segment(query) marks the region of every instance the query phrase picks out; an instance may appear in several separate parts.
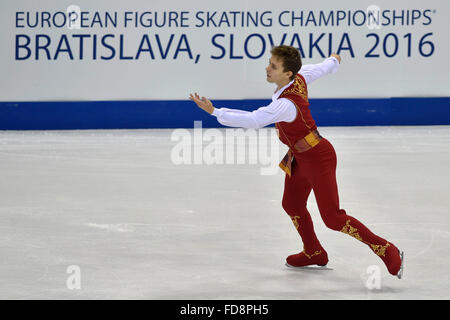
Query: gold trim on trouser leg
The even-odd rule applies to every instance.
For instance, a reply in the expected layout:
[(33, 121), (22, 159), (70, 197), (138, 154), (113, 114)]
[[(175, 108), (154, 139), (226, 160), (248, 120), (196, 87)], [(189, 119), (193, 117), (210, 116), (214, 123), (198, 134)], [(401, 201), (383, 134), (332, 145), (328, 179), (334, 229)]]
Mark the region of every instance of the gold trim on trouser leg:
[(368, 243), (364, 242), (362, 238), (357, 231), (358, 231), (357, 228), (352, 227), (350, 224), (350, 219), (346, 221), (346, 225), (339, 231), (345, 233), (357, 239), (358, 240), (367, 244)]
[(300, 216), (290, 216), (291, 219), (294, 225), (297, 230), (299, 229), (299, 224)]
[(310, 259), (314, 256), (319, 255), (322, 253), (322, 250), (316, 251), (312, 254), (310, 255), (308, 255), (304, 250), (302, 251), (307, 258)]
[[(300, 225), (299, 220), (300, 222), (300, 216), (290, 216), (291, 219), (296, 229), (298, 230)], [(313, 257), (322, 253), (322, 250), (316, 251), (310, 255), (305, 252), (305, 250), (302, 251), (307, 258), (310, 259)]]
[(350, 224), (350, 219), (346, 221), (346, 225), (339, 231), (349, 235), (366, 244), (370, 246), (374, 253), (378, 255), (379, 256), (385, 256), (386, 249), (390, 246), (389, 242), (386, 243), (386, 245), (379, 245), (371, 244), (363, 240), (359, 233), (358, 232), (357, 228), (352, 227)]
[(389, 242), (387, 242), (386, 245), (374, 245), (372, 244), (370, 245), (372, 249), (378, 256), (382, 256), (385, 257), (386, 248), (390, 246)]

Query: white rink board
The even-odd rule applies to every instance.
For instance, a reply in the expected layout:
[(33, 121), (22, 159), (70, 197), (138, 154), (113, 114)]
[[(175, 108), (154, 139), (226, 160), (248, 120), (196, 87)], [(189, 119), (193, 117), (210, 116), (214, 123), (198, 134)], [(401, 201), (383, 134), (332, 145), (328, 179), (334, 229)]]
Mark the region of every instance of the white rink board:
[[(70, 29), (63, 23), (69, 8), (57, 0), (45, 0), (37, 2), (20, 0), (0, 2), (0, 43), (3, 49), (0, 53), (0, 67), (4, 75), (0, 80), (0, 101), (91, 100), (186, 100), (190, 91), (198, 91), (215, 99), (265, 99), (273, 89), (265, 80), (265, 71), (272, 44), (291, 44), (300, 48), (304, 54), (304, 63), (319, 63), (333, 51), (341, 53), (343, 61), (340, 73), (322, 80), (309, 91), (314, 98), (352, 98), (447, 96), (450, 80), (444, 70), (450, 70), (448, 32), (450, 25), (447, 15), (450, 8), (449, 1), (387, 1), (326, 1), (302, 3), (300, 7), (298, 1), (288, 0), (280, 4), (265, 0), (251, 1), (232, 0), (223, 2), (202, 0), (186, 1), (137, 0), (129, 2), (104, 0), (94, 1), (81, 0), (76, 2), (80, 15), (71, 27), (80, 25), (81, 29)], [(379, 12), (378, 20), (370, 19), (369, 12)]]

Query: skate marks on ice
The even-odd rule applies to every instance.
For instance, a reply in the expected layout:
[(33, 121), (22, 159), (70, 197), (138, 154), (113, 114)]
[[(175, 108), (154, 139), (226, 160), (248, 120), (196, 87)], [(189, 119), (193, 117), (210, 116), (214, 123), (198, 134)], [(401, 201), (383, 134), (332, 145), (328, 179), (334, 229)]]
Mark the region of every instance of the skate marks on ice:
[(169, 231), (183, 231), (187, 233), (198, 232), (212, 232), (224, 230), (222, 226), (210, 225), (177, 224), (151, 223), (132, 223), (128, 222), (118, 223), (96, 223), (90, 222), (85, 224), (85, 226), (95, 229), (111, 232), (117, 232), (121, 233), (130, 232), (134, 232), (140, 229), (140, 231), (151, 231), (152, 233), (160, 231), (160, 233), (169, 234)]

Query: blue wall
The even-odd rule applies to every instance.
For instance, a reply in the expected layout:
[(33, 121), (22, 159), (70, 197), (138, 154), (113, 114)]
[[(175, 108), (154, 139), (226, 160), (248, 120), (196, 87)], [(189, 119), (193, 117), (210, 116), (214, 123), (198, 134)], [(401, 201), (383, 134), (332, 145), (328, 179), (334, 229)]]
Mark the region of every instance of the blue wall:
[[(188, 100), (178, 101), (85, 101), (19, 102), (0, 102), (0, 130), (54, 130), (77, 129), (127, 129), (150, 128), (193, 128), (194, 120), (202, 120), (203, 128), (214, 127), (222, 127), (215, 119), (196, 107), (194, 103)], [(393, 98), (371, 99), (310, 99), (312, 113), (318, 126), (362, 126), (385, 125), (450, 125), (450, 96), (439, 98)], [(268, 104), (270, 100), (213, 100), (215, 107), (239, 108), (245, 110), (252, 110)]]

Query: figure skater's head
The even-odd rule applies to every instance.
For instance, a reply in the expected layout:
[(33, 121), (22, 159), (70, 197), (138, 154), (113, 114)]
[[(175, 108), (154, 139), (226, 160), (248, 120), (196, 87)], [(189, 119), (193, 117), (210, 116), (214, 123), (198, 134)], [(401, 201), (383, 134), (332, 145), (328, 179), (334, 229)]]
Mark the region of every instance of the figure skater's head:
[[(266, 69), (268, 77), (268, 82), (275, 82), (273, 76), (277, 77), (278, 76), (282, 77), (287, 76), (290, 81), (294, 79), (296, 74), (300, 71), (302, 64), (301, 57), (298, 49), (294, 47), (285, 45), (280, 45), (272, 48), (271, 52), (272, 56), (270, 59), (269, 65)], [(273, 75), (271, 71), (269, 75), (271, 64), (274, 63), (273, 67), (281, 67), (281, 74), (275, 73)]]

